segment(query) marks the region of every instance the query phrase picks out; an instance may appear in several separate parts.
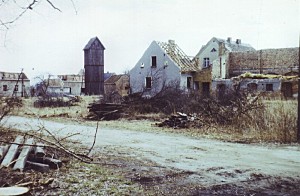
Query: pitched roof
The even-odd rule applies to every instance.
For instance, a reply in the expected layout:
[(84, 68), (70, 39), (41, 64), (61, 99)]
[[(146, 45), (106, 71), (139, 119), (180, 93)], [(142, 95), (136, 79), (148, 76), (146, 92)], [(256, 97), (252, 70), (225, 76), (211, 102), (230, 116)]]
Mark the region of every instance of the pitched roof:
[(183, 71), (195, 71), (199, 70), (196, 64), (184, 53), (174, 41), (170, 40), (169, 41), (168, 43), (164, 42), (160, 42), (156, 41), (156, 42), (165, 52), (181, 69)]
[(83, 79), (84, 81), (84, 75), (74, 74), (71, 74), (67, 75), (58, 75), (59, 78), (64, 81), (71, 82), (82, 82)]
[(225, 49), (231, 52), (235, 52), (250, 51), (255, 51), (255, 49), (249, 44), (242, 43), (238, 43), (234, 41), (230, 40), (226, 40), (214, 37), (207, 43), (207, 44), (202, 46), (200, 50), (197, 54), (196, 56), (197, 56), (203, 52), (209, 45), (209, 43), (215, 40), (220, 43), (224, 43)]
[(216, 39), (218, 42), (223, 43), (225, 44), (225, 48), (231, 52), (248, 51), (254, 51), (255, 49), (249, 44), (244, 43), (240, 42), (242, 43), (237, 43), (237, 41), (233, 41), (230, 39), (231, 40), (226, 40), (218, 38), (214, 38), (212, 39)]
[(123, 76), (127, 76), (125, 74), (121, 74), (119, 75), (113, 75), (107, 79), (106, 79), (104, 83), (107, 84), (113, 84), (123, 77)]
[(23, 75), (23, 80), (29, 80), (25, 73), (22, 72), (22, 76), (21, 73), (5, 72), (0, 72), (0, 80), (19, 80), (17, 79), (21, 80)]
[(91, 48), (94, 42), (98, 42), (99, 43), (101, 48), (104, 50), (106, 48), (104, 46), (98, 38), (99, 37), (93, 37), (95, 38), (91, 38), (84, 48), (83, 50), (87, 50)]

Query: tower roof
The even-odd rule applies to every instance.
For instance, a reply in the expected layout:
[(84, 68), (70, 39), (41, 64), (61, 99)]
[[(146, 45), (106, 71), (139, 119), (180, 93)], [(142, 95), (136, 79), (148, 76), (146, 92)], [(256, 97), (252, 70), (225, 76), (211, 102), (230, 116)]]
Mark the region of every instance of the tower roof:
[(98, 48), (104, 50), (105, 50), (105, 47), (104, 46), (98, 38), (97, 36), (95, 37), (90, 39), (88, 43), (86, 45), (83, 50), (87, 50), (93, 47)]

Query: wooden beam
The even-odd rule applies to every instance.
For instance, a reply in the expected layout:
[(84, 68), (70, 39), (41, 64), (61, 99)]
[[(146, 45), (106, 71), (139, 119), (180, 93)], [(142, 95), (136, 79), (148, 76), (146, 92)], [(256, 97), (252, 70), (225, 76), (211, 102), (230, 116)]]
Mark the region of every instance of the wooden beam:
[(44, 157), (45, 156), (44, 145), (43, 143), (37, 143), (37, 145), (34, 150), (34, 153), (36, 157)]
[(49, 170), (49, 165), (35, 162), (29, 161), (26, 162), (26, 167), (29, 169), (31, 169), (42, 172), (48, 172)]
[(13, 168), (13, 170), (18, 170), (23, 171), (24, 168), (30, 152), (32, 150), (32, 146), (34, 143), (34, 139), (32, 138), (30, 138), (26, 140), (24, 144), (26, 144), (23, 147), (21, 152), (17, 159), (17, 160)]
[(0, 161), (3, 159), (7, 152), (9, 148), (9, 146), (7, 145), (5, 146), (0, 146)]
[(9, 167), (13, 162), (13, 158), (14, 159), (16, 155), (18, 150), (18, 146), (21, 145), (24, 140), (25, 139), (21, 136), (17, 136), (14, 142), (14, 144), (11, 144), (11, 145), (5, 157), (4, 158), (4, 159), (1, 164), (1, 166), (5, 167)]

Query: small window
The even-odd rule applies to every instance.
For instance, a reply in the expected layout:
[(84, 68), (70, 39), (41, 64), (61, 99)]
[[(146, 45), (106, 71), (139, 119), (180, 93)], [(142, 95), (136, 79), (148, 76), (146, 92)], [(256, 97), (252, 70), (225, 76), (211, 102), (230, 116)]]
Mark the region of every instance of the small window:
[(214, 47), (211, 51), (212, 52), (216, 52), (217, 51)]
[(273, 84), (266, 84), (266, 91), (273, 91)]
[(7, 85), (3, 85), (3, 91), (7, 91), (8, 90)]
[(157, 60), (156, 56), (152, 56), (151, 59), (151, 66), (152, 68), (156, 68), (157, 66)]
[(145, 83), (147, 83), (145, 85), (147, 89), (151, 89), (152, 85), (152, 78), (150, 77), (146, 77)]
[(248, 83), (247, 86), (247, 90), (251, 92), (257, 91), (258, 85), (255, 83)]
[(14, 91), (18, 91), (19, 89), (18, 90), (18, 85), (15, 85)]
[(204, 58), (203, 61), (203, 67), (205, 68), (209, 67), (210, 63), (209, 58)]
[(187, 88), (190, 89), (191, 87), (192, 81), (192, 77), (187, 77)]

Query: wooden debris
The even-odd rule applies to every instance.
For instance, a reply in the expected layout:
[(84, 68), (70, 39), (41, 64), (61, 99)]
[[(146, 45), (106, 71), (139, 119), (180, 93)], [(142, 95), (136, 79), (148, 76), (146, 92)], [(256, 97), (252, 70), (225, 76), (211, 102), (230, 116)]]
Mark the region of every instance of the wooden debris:
[(37, 145), (34, 149), (34, 153), (36, 157), (44, 157), (45, 155), (44, 146), (45, 145), (41, 143), (37, 143)]
[(18, 170), (23, 171), (23, 170), (25, 166), (25, 164), (29, 155), (29, 153), (32, 149), (32, 145), (34, 144), (34, 139), (32, 138), (30, 138), (26, 140), (24, 144), (23, 148), (19, 156), (18, 157), (16, 162), (13, 168), (13, 170)]
[(48, 172), (50, 167), (49, 166), (49, 165), (41, 163), (40, 163), (29, 161), (26, 162), (26, 167), (28, 167), (28, 169), (31, 169), (42, 172)]
[(114, 120), (119, 119), (122, 115), (123, 114), (125, 105), (123, 104), (111, 104), (105, 103), (107, 104), (101, 103), (93, 103), (88, 106), (89, 110), (89, 113), (87, 117), (90, 120)]
[(167, 127), (178, 128), (187, 128), (191, 126), (195, 120), (197, 118), (195, 114), (191, 115), (188, 115), (184, 113), (177, 112), (177, 114), (175, 115), (171, 115), (171, 117), (164, 121), (160, 123), (156, 124), (157, 125), (160, 127), (167, 126)]
[[(22, 171), (25, 169), (25, 165), (28, 169), (33, 169), (42, 172), (48, 172), (50, 168), (56, 169), (62, 166), (62, 161), (58, 159), (50, 158), (45, 152), (44, 147), (45, 145), (41, 143), (34, 145), (34, 139), (32, 138), (27, 139), (24, 144), (23, 143), (23, 137), (19, 136), (17, 136), (15, 140), (10, 146), (9, 150), (8, 151), (5, 156), (6, 147), (7, 148), (9, 147), (0, 146), (1, 156), (5, 158), (4, 159), (1, 164), (1, 166), (8, 167), (14, 163), (15, 163), (13, 169), (14, 170), (18, 170)], [(18, 151), (18, 149), (19, 145), (24, 145), (21, 151), (21, 152), (17, 158), (15, 158)]]
[(9, 146), (7, 145), (5, 146), (0, 146), (0, 162), (2, 159), (2, 157), (3, 159), (6, 154), (8, 150)]
[(43, 163), (48, 164), (50, 168), (55, 169), (60, 168), (62, 165), (62, 161), (60, 160), (47, 157), (43, 157)]
[(5, 157), (4, 158), (4, 159), (1, 164), (1, 166), (8, 167), (11, 165), (17, 153), (19, 144), (21, 145), (24, 139), (22, 136), (17, 136), (14, 142), (14, 144), (11, 144), (11, 145)]

